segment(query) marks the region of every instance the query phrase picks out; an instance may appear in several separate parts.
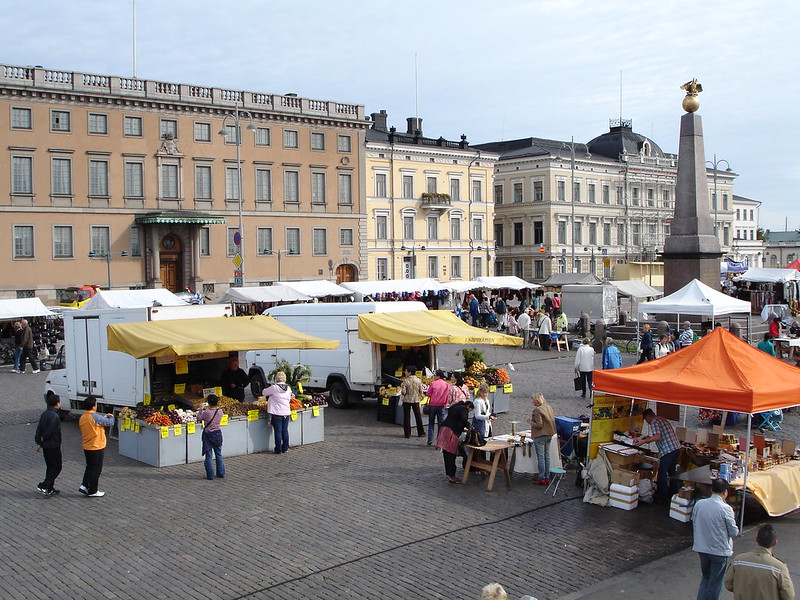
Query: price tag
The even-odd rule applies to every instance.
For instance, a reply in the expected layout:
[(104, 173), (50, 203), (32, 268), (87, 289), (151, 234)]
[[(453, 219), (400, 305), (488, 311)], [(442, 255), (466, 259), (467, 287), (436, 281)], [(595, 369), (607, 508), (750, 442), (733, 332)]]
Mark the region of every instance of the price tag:
[(382, 398), (382, 404), (383, 406), (387, 406), (391, 403), (390, 402), (389, 398)]
[(496, 392), (497, 386), (495, 385), (490, 385), (489, 388), (489, 392)]
[(221, 426), (225, 426), (228, 425), (229, 419), (227, 414), (223, 414), (221, 418), (220, 424)]
[(476, 396), (477, 395), (479, 391), (479, 387), (475, 387), (473, 390), (473, 392)]
[(421, 378), (423, 375), (423, 371), (419, 370), (415, 372), (415, 376), (419, 378)]
[(173, 426), (173, 432), (175, 436), (179, 436), (183, 433), (181, 424), (176, 424), (174, 425)]
[(126, 431), (128, 428), (128, 423), (127, 419), (124, 419), (121, 424), (120, 431)]
[(168, 404), (168, 410), (171, 411), (175, 410), (175, 408), (176, 408), (174, 404), (170, 404), (169, 406)]
[(160, 429), (160, 434), (161, 438), (168, 438), (169, 436), (169, 427), (167, 426), (161, 426)]
[(304, 393), (302, 383), (298, 381), (297, 384), (298, 391), (301, 395), (302, 394)]
[(187, 424), (187, 434), (194, 434), (196, 431), (196, 423), (194, 422), (190, 422), (188, 423)]
[(145, 406), (150, 405), (151, 401), (151, 397), (150, 394), (144, 394), (143, 403)]
[(214, 389), (214, 394), (218, 396), (218, 397), (222, 396), (222, 387), (220, 386), (216, 386)]
[(503, 385), (503, 392), (507, 394), (509, 394), (513, 393), (513, 387), (512, 383), (507, 383)]
[(177, 394), (182, 394), (185, 392), (185, 388), (186, 384), (184, 383), (174, 384), (174, 393)]
[(402, 377), (403, 373), (402, 368), (398, 368), (395, 372), (395, 377)]
[(259, 412), (256, 408), (256, 410), (249, 410), (247, 413), (247, 420), (250, 421), (254, 421), (258, 420), (259, 416)]
[(312, 406), (312, 416), (317, 417), (320, 415), (320, 407), (315, 405), (316, 406)]
[(140, 424), (138, 421), (134, 423), (134, 431), (136, 434), (140, 433)]
[(135, 423), (134, 419), (130, 418), (128, 418), (124, 421), (126, 421), (126, 427), (128, 430), (132, 430), (134, 427), (134, 423)]
[(297, 412), (296, 410), (292, 410), (290, 414), (290, 417), (292, 421), (293, 421), (297, 420), (298, 416)]
[(188, 365), (188, 357), (177, 357), (175, 364), (175, 374), (186, 374), (189, 372)]

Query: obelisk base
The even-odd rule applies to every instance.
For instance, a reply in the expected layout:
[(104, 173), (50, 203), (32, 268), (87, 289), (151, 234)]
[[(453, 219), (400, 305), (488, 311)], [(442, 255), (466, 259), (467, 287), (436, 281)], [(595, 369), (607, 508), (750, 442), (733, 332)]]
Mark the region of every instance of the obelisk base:
[(668, 295), (680, 289), (693, 279), (697, 279), (715, 290), (720, 290), (720, 253), (711, 253), (707, 254), (693, 254), (689, 255), (669, 254), (663, 254), (664, 270), (664, 294)]

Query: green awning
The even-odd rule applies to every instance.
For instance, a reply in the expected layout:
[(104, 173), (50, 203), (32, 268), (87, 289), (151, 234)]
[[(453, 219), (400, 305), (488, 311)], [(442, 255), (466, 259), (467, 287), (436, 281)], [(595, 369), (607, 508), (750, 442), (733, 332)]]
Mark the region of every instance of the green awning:
[(172, 210), (170, 211), (162, 211), (145, 214), (136, 218), (136, 223), (141, 225), (156, 224), (222, 224), (227, 222), (226, 218), (222, 217), (215, 217), (207, 213), (198, 211), (180, 210)]

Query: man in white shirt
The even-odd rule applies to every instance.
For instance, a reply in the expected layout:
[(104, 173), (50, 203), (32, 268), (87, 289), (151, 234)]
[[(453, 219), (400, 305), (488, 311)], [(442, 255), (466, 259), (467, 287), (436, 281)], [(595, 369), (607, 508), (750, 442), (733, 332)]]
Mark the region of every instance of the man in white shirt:
[(528, 311), (522, 311), (517, 319), (517, 323), (520, 331), (523, 337), (523, 348), (530, 348), (530, 331), (531, 319)]
[(592, 394), (594, 362), (595, 351), (590, 343), (590, 339), (587, 337), (583, 339), (582, 345), (577, 350), (575, 362), (575, 374), (581, 378), (581, 385), (582, 397), (585, 398), (588, 392), (590, 398)]
[(699, 554), (702, 574), (697, 600), (719, 600), (727, 565), (728, 558), (733, 552), (732, 536), (738, 536), (739, 530), (735, 522), (733, 510), (726, 500), (728, 495), (729, 485), (724, 479), (718, 478), (712, 481), (712, 496), (697, 502), (692, 512), (694, 540), (692, 549)]

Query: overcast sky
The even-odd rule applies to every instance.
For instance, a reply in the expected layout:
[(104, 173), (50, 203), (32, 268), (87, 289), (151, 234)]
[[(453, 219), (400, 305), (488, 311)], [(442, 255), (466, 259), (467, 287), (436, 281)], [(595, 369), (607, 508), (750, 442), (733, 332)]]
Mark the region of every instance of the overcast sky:
[[(472, 0), (405, 0), (401, 2), (224, 0), (137, 0), (137, 74), (140, 78), (275, 93), (295, 92), (304, 97), (364, 104), (368, 113), (386, 108), (390, 123), (403, 131), (406, 118), (415, 114), (415, 53), (418, 57), (419, 109), (425, 135), (457, 139), (463, 133), (474, 143), (532, 136), (586, 142), (608, 130), (608, 119), (620, 116), (620, 70), (623, 83), (623, 117), (633, 119), (634, 130), (651, 137), (667, 152), (677, 152), (682, 84), (695, 76), (706, 90), (700, 96), (707, 158), (725, 159), (739, 176), (734, 193), (761, 201), (761, 225), (772, 230), (800, 229), (798, 117), (800, 82), (798, 75), (800, 2), (788, 1), (625, 2), (616, 0), (546, 0), (479, 2)], [(22, 11), (18, 0), (0, 0), (0, 62), (111, 75), (132, 75), (132, 0), (31, 0)]]

